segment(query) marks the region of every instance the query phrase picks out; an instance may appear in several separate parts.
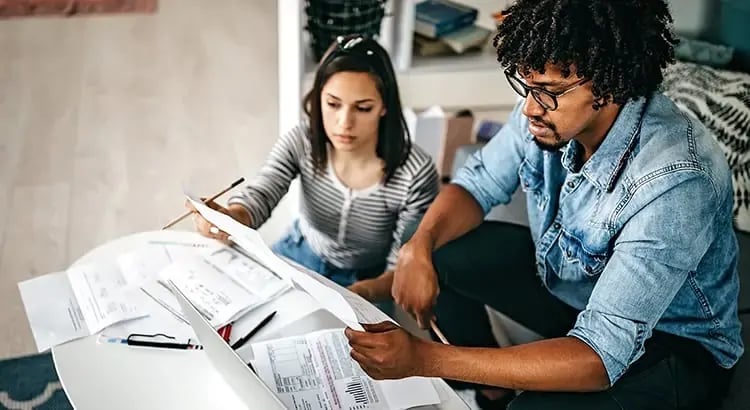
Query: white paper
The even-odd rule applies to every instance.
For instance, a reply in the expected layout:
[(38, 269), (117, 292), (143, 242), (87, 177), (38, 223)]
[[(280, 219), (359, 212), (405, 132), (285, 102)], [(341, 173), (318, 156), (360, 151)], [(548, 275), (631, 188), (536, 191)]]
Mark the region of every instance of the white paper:
[(107, 338), (127, 339), (130, 334), (145, 334), (149, 335), (162, 334), (174, 338), (173, 341), (177, 343), (187, 343), (191, 340), (196, 340), (196, 335), (189, 323), (160, 306), (157, 301), (151, 298), (146, 298), (144, 302), (143, 308), (149, 312), (149, 316), (117, 323), (103, 330), (99, 339), (109, 339)]
[(357, 321), (357, 316), (351, 307), (339, 293), (318, 282), (308, 275), (294, 268), (271, 251), (256, 231), (240, 223), (229, 216), (209, 208), (199, 200), (186, 194), (187, 198), (203, 217), (217, 227), (231, 236), (232, 241), (242, 248), (251, 256), (283, 278), (295, 282), (321, 304), (324, 308), (328, 310), (349, 326), (358, 330), (363, 330)]
[(127, 283), (116, 265), (104, 263), (93, 264), (76, 266), (69, 268), (67, 273), (72, 289), (80, 308), (90, 334), (93, 334), (114, 323), (148, 315), (141, 307), (145, 298), (143, 294), (127, 287)]
[[(359, 295), (346, 289), (327, 278), (321, 275), (316, 274), (312, 271), (311, 277), (337, 293), (346, 301), (355, 314), (357, 319), (358, 323), (368, 323), (366, 324), (379, 323), (385, 321), (390, 321), (397, 324), (394, 320), (370, 302), (363, 298)], [(298, 265), (300, 269), (307, 271), (310, 270)]]
[(160, 272), (160, 278), (164, 281), (171, 280), (178, 289), (183, 292), (186, 296), (206, 318), (213, 327), (217, 328), (222, 326), (244, 313), (249, 309), (258, 305), (262, 302), (258, 297), (252, 294), (240, 286), (203, 258), (195, 256), (195, 257), (177, 260)]
[(113, 264), (98, 263), (73, 267), (64, 272), (52, 273), (19, 283), (19, 288), (38, 350), (44, 351), (56, 345), (82, 337), (91, 335), (115, 323), (148, 315), (141, 307), (147, 299), (144, 294), (127, 288), (125, 280), (117, 267)]
[[(254, 344), (253, 349), (254, 358), (253, 365), (258, 375), (271, 390), (275, 392), (288, 408), (310, 410), (323, 409), (328, 410), (351, 409), (397, 409), (439, 403), (439, 398), (430, 379), (412, 378), (393, 381), (375, 381), (365, 374), (357, 363), (349, 357), (350, 349), (342, 328), (315, 332), (303, 336), (280, 339)], [(403, 395), (408, 397), (396, 397)]]
[(258, 297), (262, 300), (269, 300), (278, 295), (291, 288), (290, 282), (284, 280), (263, 266), (236, 250), (225, 246), (225, 247), (214, 249), (204, 255), (206, 259), (244, 288)]
[(18, 283), (20, 293), (38, 351), (42, 352), (56, 345), (90, 335), (79, 306), (69, 282), (66, 272), (56, 272)]

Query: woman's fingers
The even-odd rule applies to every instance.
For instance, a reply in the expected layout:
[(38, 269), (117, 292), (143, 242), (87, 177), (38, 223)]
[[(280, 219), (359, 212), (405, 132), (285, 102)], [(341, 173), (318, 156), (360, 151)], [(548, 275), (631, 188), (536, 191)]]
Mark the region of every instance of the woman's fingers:
[(218, 228), (202, 217), (199, 213), (195, 212), (193, 215), (193, 217), (195, 228), (201, 235), (218, 240), (222, 242), (228, 244), (232, 242), (229, 239), (229, 235)]

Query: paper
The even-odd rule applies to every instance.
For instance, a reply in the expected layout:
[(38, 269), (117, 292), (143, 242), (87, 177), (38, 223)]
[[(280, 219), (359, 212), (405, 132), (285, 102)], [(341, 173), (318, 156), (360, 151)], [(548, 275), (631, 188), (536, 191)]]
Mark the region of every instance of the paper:
[(52, 273), (18, 283), (19, 289), (38, 351), (41, 352), (62, 343), (99, 332), (103, 328), (118, 322), (141, 317), (147, 314), (141, 307), (146, 299), (144, 294), (127, 288), (125, 279), (115, 265), (93, 264), (73, 267), (64, 272)]
[(346, 289), (327, 278), (321, 275), (317, 274), (302, 266), (293, 262), (289, 262), (301, 270), (310, 273), (310, 277), (324, 285), (328, 288), (338, 293), (348, 304), (355, 314), (357, 319), (358, 323), (377, 323), (385, 321), (390, 321), (397, 324), (394, 320), (370, 302), (359, 295)]
[(234, 249), (225, 246), (221, 248), (211, 250), (205, 254), (205, 258), (211, 263), (247, 290), (257, 296), (262, 300), (269, 300), (278, 295), (291, 288), (290, 282), (284, 280), (263, 266)]
[(179, 259), (160, 271), (160, 279), (165, 282), (170, 280), (190, 300), (209, 322), (215, 328), (221, 327), (261, 303), (261, 299), (247, 291), (205, 259), (197, 256)]
[(315, 332), (303, 336), (279, 339), (252, 345), (254, 357), (253, 365), (258, 375), (271, 390), (278, 395), (287, 408), (311, 410), (323, 409), (328, 410), (351, 409), (398, 409), (439, 403), (438, 395), (429, 379), (412, 378), (395, 381), (375, 381), (365, 374), (357, 363), (349, 357), (350, 348), (342, 328)]
[(270, 250), (256, 231), (240, 223), (229, 216), (211, 209), (194, 197), (186, 193), (187, 198), (203, 217), (221, 230), (229, 234), (233, 242), (239, 246), (252, 257), (283, 278), (294, 282), (307, 292), (323, 306), (349, 326), (358, 330), (363, 330), (357, 321), (357, 316), (351, 307), (339, 293), (329, 288), (306, 274), (299, 271), (284, 261)]

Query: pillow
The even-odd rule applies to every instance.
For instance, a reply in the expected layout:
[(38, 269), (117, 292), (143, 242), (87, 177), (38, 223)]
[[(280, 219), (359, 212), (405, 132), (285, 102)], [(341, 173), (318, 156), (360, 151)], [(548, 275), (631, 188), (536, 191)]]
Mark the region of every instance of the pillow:
[(712, 133), (724, 151), (732, 173), (734, 193), (734, 212), (736, 229), (750, 233), (750, 74), (722, 70), (691, 63), (678, 62), (666, 68), (662, 91), (668, 96), (683, 110), (703, 123)]

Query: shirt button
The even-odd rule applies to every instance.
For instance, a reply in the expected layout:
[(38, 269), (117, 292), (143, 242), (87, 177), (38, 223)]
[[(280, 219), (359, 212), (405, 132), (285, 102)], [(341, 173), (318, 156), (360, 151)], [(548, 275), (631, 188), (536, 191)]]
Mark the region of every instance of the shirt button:
[(572, 189), (575, 187), (575, 183), (573, 181), (569, 181), (567, 184), (568, 187)]
[(553, 225), (553, 227), (555, 230), (559, 230), (561, 227), (560, 223), (555, 222)]

